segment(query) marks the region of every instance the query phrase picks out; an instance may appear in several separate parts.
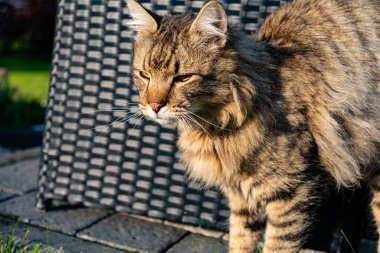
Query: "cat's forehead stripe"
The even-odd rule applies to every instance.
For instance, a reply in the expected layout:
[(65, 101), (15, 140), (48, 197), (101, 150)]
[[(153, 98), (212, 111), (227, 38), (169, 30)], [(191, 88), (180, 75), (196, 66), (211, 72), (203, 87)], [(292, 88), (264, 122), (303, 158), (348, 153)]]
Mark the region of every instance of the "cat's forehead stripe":
[(177, 45), (179, 42), (179, 33), (175, 33), (166, 29), (161, 29), (163, 30), (158, 32), (160, 33), (157, 37), (159, 38), (158, 43), (154, 43), (152, 47), (148, 52), (145, 58), (144, 65), (148, 66), (156, 71), (160, 71), (164, 70), (167, 72), (174, 72), (174, 73), (178, 72), (179, 64), (176, 58)]
[(148, 66), (154, 70), (158, 71), (169, 68), (171, 64), (174, 60), (175, 63), (174, 57), (176, 53), (172, 52), (167, 45), (155, 45), (145, 58), (146, 64)]
[(184, 13), (186, 14), (168, 17), (163, 17), (160, 24), (159, 29), (153, 36), (148, 39), (151, 40), (150, 46), (145, 48), (141, 43), (141, 47), (142, 59), (142, 67), (148, 71), (159, 72), (170, 72), (170, 74), (177, 73), (180, 69), (181, 60), (184, 61), (183, 57), (178, 56), (178, 47), (182, 48), (188, 38), (188, 34), (187, 32), (194, 20), (195, 16), (191, 13)]

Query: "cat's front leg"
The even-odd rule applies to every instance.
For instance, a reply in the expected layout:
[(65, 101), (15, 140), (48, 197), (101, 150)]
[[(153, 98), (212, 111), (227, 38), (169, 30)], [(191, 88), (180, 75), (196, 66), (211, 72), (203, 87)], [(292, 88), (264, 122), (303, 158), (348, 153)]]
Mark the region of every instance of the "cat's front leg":
[(288, 199), (283, 199), (275, 200), (267, 204), (266, 210), (267, 216), (267, 222), (264, 241), (264, 253), (295, 253), (300, 251), (305, 241), (313, 220), (318, 201), (314, 197), (310, 196), (310, 192), (307, 186), (301, 186), (297, 193)]
[(256, 251), (258, 244), (260, 238), (265, 228), (265, 217), (264, 210), (249, 210), (243, 199), (237, 195), (231, 196), (229, 196), (231, 215), (230, 213), (229, 244), (229, 253), (252, 253)]

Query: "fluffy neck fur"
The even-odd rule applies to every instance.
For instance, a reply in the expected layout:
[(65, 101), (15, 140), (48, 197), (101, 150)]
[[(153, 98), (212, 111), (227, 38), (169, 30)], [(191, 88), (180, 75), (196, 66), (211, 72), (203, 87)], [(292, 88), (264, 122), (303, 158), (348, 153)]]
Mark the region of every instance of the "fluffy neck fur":
[(189, 167), (189, 172), (192, 178), (202, 181), (209, 185), (228, 185), (236, 180), (242, 159), (248, 157), (263, 143), (268, 132), (272, 131), (275, 126), (274, 119), (278, 117), (278, 112), (273, 109), (276, 103), (273, 99), (279, 96), (278, 84), (274, 82), (278, 79), (278, 65), (280, 61), (273, 56), (274, 49), (262, 42), (254, 41), (246, 35), (240, 32), (232, 30), (229, 35), (229, 39), (226, 46), (216, 63), (215, 72), (221, 83), (231, 84), (220, 90), (220, 96), (224, 96), (229, 93), (233, 100), (221, 106), (197, 113), (204, 119), (197, 118), (198, 124), (192, 123), (191, 128), (179, 123), (179, 131), (180, 135), (178, 144), (183, 154), (182, 158)]

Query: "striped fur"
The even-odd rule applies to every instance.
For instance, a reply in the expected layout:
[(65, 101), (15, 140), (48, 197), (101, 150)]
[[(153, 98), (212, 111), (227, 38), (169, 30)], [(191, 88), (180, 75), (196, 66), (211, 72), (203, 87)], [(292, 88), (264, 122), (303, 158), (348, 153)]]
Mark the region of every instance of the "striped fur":
[[(380, 71), (380, 2), (376, 0), (294, 0), (269, 17), (264, 23), (255, 40), (231, 28), (226, 29), (227, 21), (224, 11), (216, 1), (208, 2), (197, 17), (191, 13), (169, 17), (159, 17), (137, 8), (135, 0), (127, 0), (128, 5), (133, 5), (133, 10), (151, 16), (131, 15), (142, 19), (134, 21), (141, 26), (148, 19), (149, 28), (137, 29), (134, 57), (134, 81), (140, 92), (140, 107), (144, 114), (164, 124), (176, 123), (180, 134), (178, 142), (184, 162), (191, 177), (208, 185), (217, 185), (224, 191), (230, 202), (230, 253), (252, 252), (256, 249), (258, 240), (265, 228), (264, 253), (299, 252), (313, 223), (313, 217), (322, 198), (326, 197), (333, 184), (339, 187), (352, 187), (366, 181), (374, 187), (374, 197), (372, 206), (377, 223), (380, 228), (380, 176), (376, 176), (379, 169), (380, 127)], [(163, 107), (157, 113), (153, 112), (152, 105), (158, 103)]]

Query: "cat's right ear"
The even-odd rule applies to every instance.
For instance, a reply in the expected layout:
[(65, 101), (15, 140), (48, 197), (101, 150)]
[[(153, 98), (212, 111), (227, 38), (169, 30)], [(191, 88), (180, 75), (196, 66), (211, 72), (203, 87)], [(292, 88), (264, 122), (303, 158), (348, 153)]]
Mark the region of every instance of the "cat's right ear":
[(133, 21), (128, 23), (128, 26), (138, 32), (143, 32), (154, 33), (158, 30), (158, 25), (156, 20), (151, 13), (144, 8), (141, 4), (134, 0), (126, 0), (127, 5), (130, 12), (131, 18), (132, 16)]

